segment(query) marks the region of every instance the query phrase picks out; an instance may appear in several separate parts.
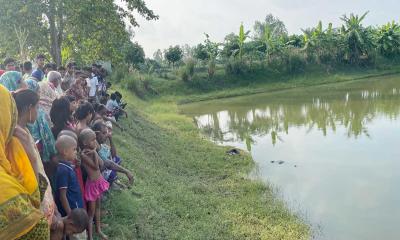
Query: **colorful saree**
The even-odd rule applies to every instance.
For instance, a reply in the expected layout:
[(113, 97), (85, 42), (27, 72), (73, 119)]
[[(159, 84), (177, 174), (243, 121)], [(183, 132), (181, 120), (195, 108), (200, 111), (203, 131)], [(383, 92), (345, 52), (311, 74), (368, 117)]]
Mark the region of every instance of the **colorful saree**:
[(22, 79), (22, 75), (20, 72), (14, 71), (9, 71), (5, 73), (0, 77), (0, 84), (7, 88), (10, 91), (15, 91), (20, 88), (23, 82)]
[(1, 191), (0, 198), (0, 239), (26, 239), (33, 237), (32, 239), (49, 239), (49, 227), (47, 222), (40, 210), (40, 196), (38, 183), (28, 157), (18, 139), (12, 136), (17, 120), (17, 110), (13, 99), (10, 93), (2, 86), (0, 86), (0, 111), (2, 114), (0, 116), (0, 187)]

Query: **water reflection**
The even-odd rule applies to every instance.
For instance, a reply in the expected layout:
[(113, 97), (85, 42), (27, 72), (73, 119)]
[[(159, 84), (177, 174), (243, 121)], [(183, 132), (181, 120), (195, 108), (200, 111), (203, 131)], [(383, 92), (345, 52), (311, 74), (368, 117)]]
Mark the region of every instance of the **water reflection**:
[(352, 137), (356, 138), (362, 135), (371, 137), (368, 131), (368, 123), (378, 116), (383, 115), (393, 120), (397, 119), (400, 113), (400, 108), (399, 101), (400, 91), (396, 88), (388, 90), (382, 89), (364, 90), (352, 92), (346, 92), (338, 91), (325, 97), (316, 91), (314, 96), (307, 94), (285, 95), (284, 99), (280, 95), (268, 96), (257, 96), (252, 101), (259, 104), (260, 100), (266, 103), (262, 106), (246, 108), (232, 106), (232, 102), (225, 106), (225, 110), (220, 111), (216, 110), (211, 113), (198, 116), (194, 116), (195, 122), (202, 130), (204, 134), (208, 136), (213, 140), (220, 143), (229, 142), (245, 142), (249, 152), (256, 136), (263, 136), (270, 135), (273, 145), (283, 141), (289, 133), (291, 127), (300, 126), (304, 126), (308, 129), (307, 132), (318, 129), (325, 137), (330, 129), (335, 134), (338, 125), (343, 126), (346, 130), (347, 137)]
[[(400, 194), (397, 184), (400, 180), (400, 153), (398, 149), (398, 141), (400, 137), (400, 77), (393, 76), (352, 83), (304, 89), (271, 94), (265, 94), (185, 106), (181, 109), (188, 115), (192, 116), (203, 133), (215, 142), (248, 149), (257, 163), (257, 173), (260, 178), (278, 187), (284, 199), (292, 209), (297, 209), (306, 214), (308, 220), (315, 226), (321, 225), (323, 234), (317, 239), (332, 240), (374, 240), (378, 239), (397, 240), (400, 233), (397, 222), (400, 222)], [(286, 163), (281, 165), (272, 163), (282, 160)]]

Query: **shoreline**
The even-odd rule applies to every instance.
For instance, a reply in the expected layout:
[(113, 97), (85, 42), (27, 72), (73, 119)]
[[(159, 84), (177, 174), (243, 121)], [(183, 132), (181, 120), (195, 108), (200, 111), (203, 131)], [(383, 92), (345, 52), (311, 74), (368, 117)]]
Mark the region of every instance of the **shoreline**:
[[(190, 117), (180, 114), (176, 100), (155, 99), (148, 101), (140, 100), (128, 91), (118, 87), (128, 104), (129, 118), (120, 121), (126, 132), (117, 131), (115, 141), (125, 165), (134, 170), (137, 181), (133, 189), (124, 191), (120, 194), (113, 194), (105, 205), (115, 214), (106, 217), (106, 221), (112, 230), (106, 233), (122, 239), (257, 239), (309, 240), (311, 233), (311, 228), (306, 221), (289, 210), (284, 202), (275, 194), (274, 189), (266, 183), (249, 177), (256, 164), (251, 155), (241, 150), (241, 155), (231, 156), (226, 154), (228, 147), (218, 145), (201, 136), (199, 131)], [(130, 206), (129, 210), (124, 206)]]
[[(228, 93), (224, 93), (224, 91), (214, 91), (210, 93), (199, 94), (199, 95), (194, 94), (188, 98), (183, 98), (177, 101), (177, 105), (183, 105), (195, 103), (204, 102), (215, 100), (226, 99), (245, 96), (267, 93), (273, 93), (290, 90), (321, 86), (327, 86), (336, 84), (353, 82), (366, 80), (371, 78), (387, 76), (395, 75), (400, 74), (400, 70), (396, 69), (395, 70), (383, 71), (376, 73), (372, 73), (347, 79), (345, 78), (341, 78), (335, 79), (336, 75), (332, 75), (326, 76), (329, 80), (322, 82), (314, 82), (312, 81), (303, 83), (301, 82), (296, 85), (296, 77), (288, 81), (284, 81), (283, 83), (289, 86), (278, 87), (274, 87), (275, 83), (264, 83), (258, 84), (261, 86), (256, 86), (256, 88), (239, 87), (227, 90)], [(269, 90), (268, 87), (272, 87)]]

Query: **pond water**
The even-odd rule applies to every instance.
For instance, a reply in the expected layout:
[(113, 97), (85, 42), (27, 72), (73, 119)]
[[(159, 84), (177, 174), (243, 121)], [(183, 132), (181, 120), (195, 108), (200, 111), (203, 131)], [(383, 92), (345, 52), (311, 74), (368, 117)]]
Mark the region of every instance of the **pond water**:
[(196, 123), (203, 133), (218, 144), (228, 145), (246, 149), (251, 153), (257, 165), (252, 175), (260, 178), (277, 187), (282, 198), (293, 211), (301, 214), (317, 233), (316, 239), (337, 240), (398, 240), (400, 235), (400, 105), (400, 75), (394, 75), (366, 80), (242, 97), (193, 104), (182, 106), (182, 112), (193, 117)]

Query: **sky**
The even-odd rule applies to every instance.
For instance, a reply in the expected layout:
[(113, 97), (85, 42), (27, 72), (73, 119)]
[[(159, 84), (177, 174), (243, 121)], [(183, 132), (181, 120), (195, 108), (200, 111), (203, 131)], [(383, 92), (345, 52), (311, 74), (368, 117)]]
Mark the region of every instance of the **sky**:
[(380, 25), (393, 20), (400, 21), (400, 0), (285, 0), (145, 0), (147, 6), (160, 16), (158, 21), (147, 21), (138, 16), (140, 27), (135, 29), (135, 36), (132, 40), (138, 42), (144, 47), (147, 57), (152, 57), (154, 52), (158, 49), (165, 49), (172, 45), (181, 45), (188, 44), (192, 46), (204, 41), (204, 33), (208, 33), (213, 41), (222, 42), (225, 36), (232, 32), (237, 32), (242, 21), (247, 31), (251, 30), (255, 21), (261, 21), (270, 13), (282, 20), (290, 33), (300, 33), (302, 29), (316, 26), (321, 19), (325, 27), (331, 22), (336, 26), (341, 26), (340, 17), (344, 14), (355, 13), (361, 15), (366, 11), (370, 11), (365, 21), (365, 25)]

